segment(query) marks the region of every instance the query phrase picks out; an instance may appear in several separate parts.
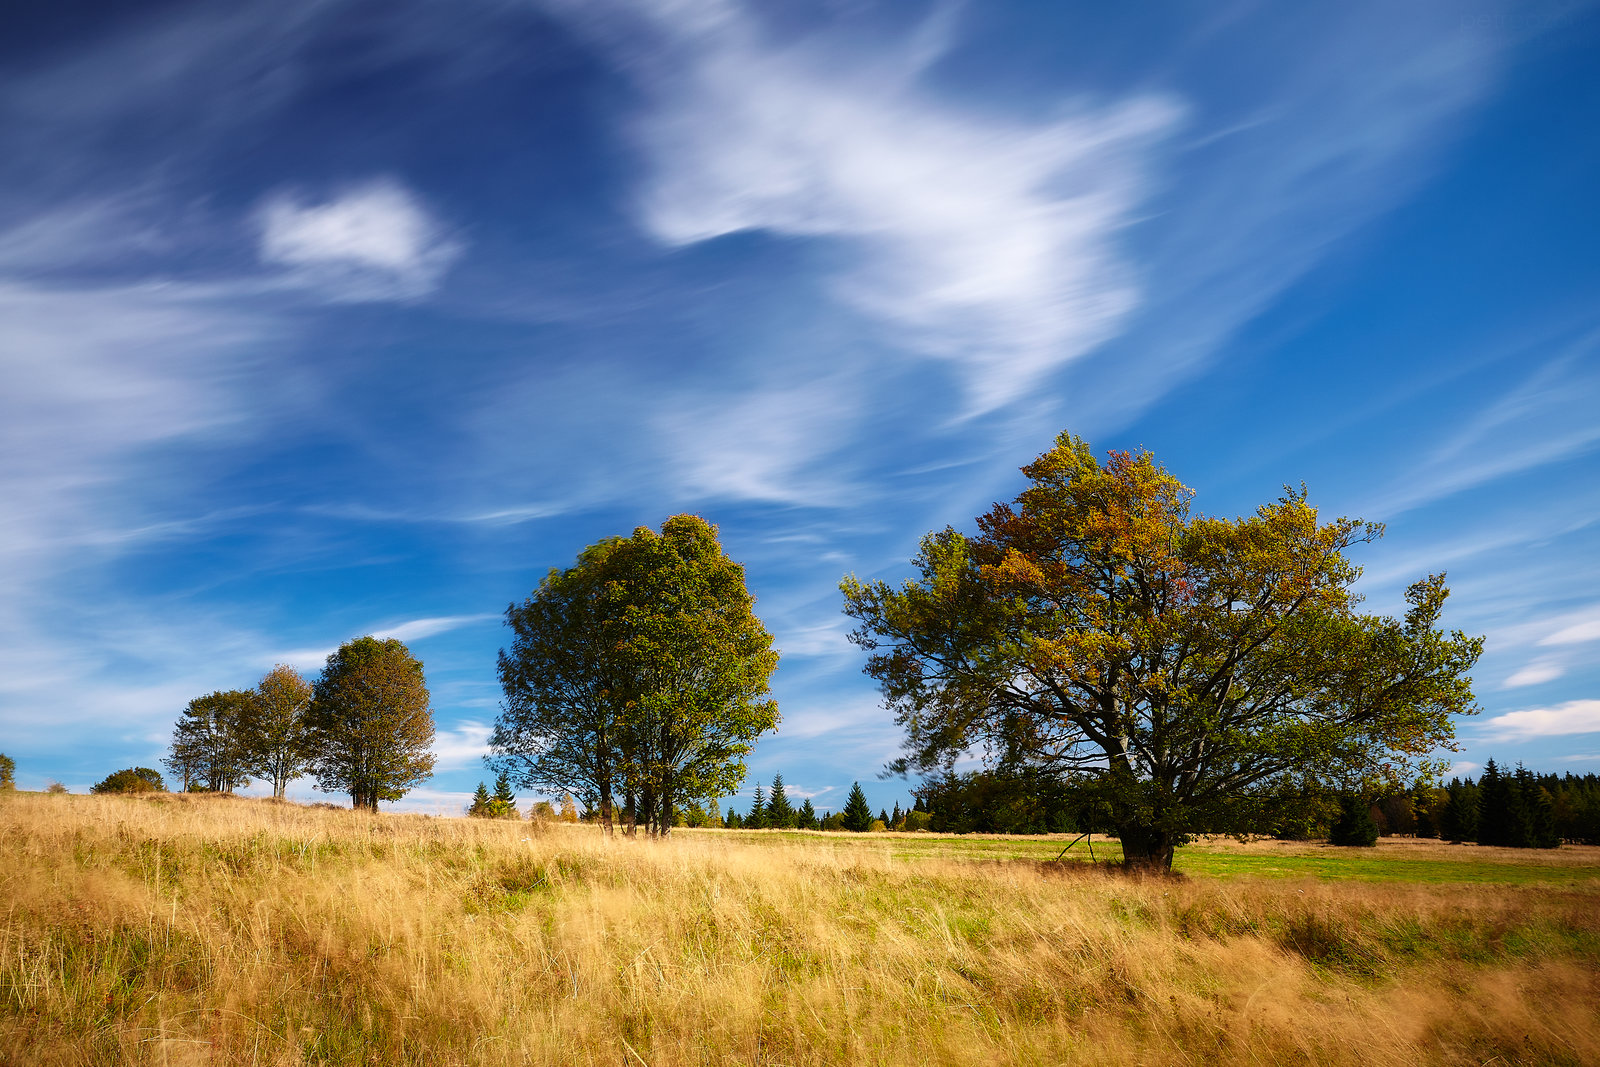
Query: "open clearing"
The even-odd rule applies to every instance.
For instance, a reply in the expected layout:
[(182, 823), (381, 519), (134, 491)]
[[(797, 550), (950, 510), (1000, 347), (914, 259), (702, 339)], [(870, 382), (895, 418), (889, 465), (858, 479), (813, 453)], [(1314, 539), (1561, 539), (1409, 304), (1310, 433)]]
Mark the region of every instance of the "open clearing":
[[(1306, 844), (1206, 842), (1179, 851), (1180, 879), (1134, 879), (1089, 864), (1084, 842), (1050, 863), (1070, 839), (685, 831), (666, 843), (604, 841), (593, 828), (349, 813), (226, 798), (13, 795), (0, 798), (0, 1062), (23, 1064), (417, 1064), (1216, 1063), (1600, 1063), (1600, 849), (1521, 852), (1398, 840), (1359, 852)], [(1098, 859), (1116, 859), (1115, 845), (1095, 842)]]

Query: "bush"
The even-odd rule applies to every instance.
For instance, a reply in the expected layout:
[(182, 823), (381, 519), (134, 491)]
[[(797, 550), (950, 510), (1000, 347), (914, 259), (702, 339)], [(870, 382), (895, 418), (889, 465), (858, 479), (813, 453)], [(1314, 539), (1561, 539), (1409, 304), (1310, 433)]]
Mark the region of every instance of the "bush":
[(149, 768), (136, 767), (120, 770), (113, 773), (99, 783), (91, 787), (91, 792), (96, 794), (125, 793), (165, 792), (164, 781), (159, 773)]
[(69, 792), (66, 786), (58, 781), (53, 780), (49, 782), (46, 792), (50, 794), (65, 794)]
[(1378, 826), (1372, 818), (1370, 806), (1366, 798), (1353, 796), (1341, 796), (1340, 801), (1340, 816), (1333, 826), (1328, 839), (1331, 845), (1355, 847), (1371, 847), (1376, 845), (1379, 834)]

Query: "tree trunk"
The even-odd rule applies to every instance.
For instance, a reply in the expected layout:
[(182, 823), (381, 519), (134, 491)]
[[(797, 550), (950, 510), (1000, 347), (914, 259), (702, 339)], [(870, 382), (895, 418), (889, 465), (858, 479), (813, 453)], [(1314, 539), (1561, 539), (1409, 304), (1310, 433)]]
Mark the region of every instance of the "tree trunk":
[(1174, 853), (1173, 836), (1170, 832), (1143, 825), (1125, 825), (1118, 828), (1124, 855), (1124, 867), (1130, 870), (1140, 870), (1164, 874), (1170, 872)]
[(609, 781), (601, 781), (599, 807), (603, 835), (614, 835), (614, 828), (612, 823), (613, 815), (613, 804)]

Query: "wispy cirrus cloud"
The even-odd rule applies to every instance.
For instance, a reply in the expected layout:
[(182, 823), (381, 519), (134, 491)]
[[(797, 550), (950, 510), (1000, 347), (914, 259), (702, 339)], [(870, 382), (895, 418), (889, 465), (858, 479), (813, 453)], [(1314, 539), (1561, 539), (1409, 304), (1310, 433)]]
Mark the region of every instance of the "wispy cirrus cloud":
[(1115, 333), (1139, 301), (1137, 272), (1119, 244), (1149, 191), (1153, 147), (1177, 127), (1184, 109), (1169, 95), (1148, 93), (1105, 104), (1063, 99), (1050, 117), (1031, 118), (952, 106), (929, 89), (922, 78), (954, 41), (953, 9), (943, 9), (907, 39), (867, 52), (851, 41), (773, 42), (752, 10), (737, 4), (557, 6), (593, 29), (649, 91), (650, 103), (629, 125), (647, 163), (635, 206), (644, 229), (667, 245), (688, 245), (743, 231), (839, 241), (851, 251), (833, 276), (833, 292), (841, 304), (882, 325), (900, 349), (954, 362), (966, 384), (970, 415), (1013, 401), (1053, 368), (1082, 355)]
[(1600, 333), (1589, 333), (1527, 376), (1516, 388), (1486, 406), (1435, 447), (1367, 511), (1371, 516), (1386, 519), (1514, 474), (1577, 457), (1600, 447), (1600, 420), (1594, 419), (1593, 398), (1600, 389), (1600, 372), (1593, 356), (1600, 350)]
[(1502, 688), (1518, 688), (1541, 684), (1559, 678), (1565, 674), (1565, 667), (1557, 661), (1546, 659), (1540, 659), (1525, 665), (1507, 678), (1502, 684)]
[(258, 215), (261, 260), (266, 264), (287, 268), (296, 281), (336, 301), (359, 301), (414, 298), (432, 291), (463, 248), (431, 214), (416, 194), (392, 177), (383, 177), (345, 190), (326, 200), (310, 201), (291, 191), (276, 192), (263, 203)]

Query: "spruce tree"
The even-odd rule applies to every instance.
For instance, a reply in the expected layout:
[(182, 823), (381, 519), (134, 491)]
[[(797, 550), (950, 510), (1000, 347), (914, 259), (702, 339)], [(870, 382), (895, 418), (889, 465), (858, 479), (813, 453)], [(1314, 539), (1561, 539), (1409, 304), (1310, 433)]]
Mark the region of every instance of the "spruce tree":
[(1369, 801), (1363, 796), (1346, 794), (1339, 797), (1341, 815), (1331, 828), (1329, 841), (1333, 846), (1372, 847), (1376, 845), (1379, 834), (1378, 828), (1371, 816)]
[(769, 827), (779, 829), (793, 828), (795, 819), (795, 811), (787, 798), (781, 773), (775, 776), (770, 797), (766, 809), (766, 822)]
[(751, 809), (743, 821), (744, 828), (759, 829), (766, 827), (766, 799), (763, 787), (759, 783), (756, 787)]
[(1515, 828), (1514, 841), (1516, 847), (1533, 848), (1554, 848), (1559, 846), (1559, 838), (1556, 833), (1550, 796), (1541, 786), (1534, 774), (1519, 763), (1512, 779), (1513, 791), (1513, 816)]
[(843, 818), (843, 828), (852, 832), (861, 833), (869, 830), (873, 819), (867, 800), (858, 782), (855, 782), (842, 814)]
[(819, 828), (819, 821), (818, 816), (810, 798), (805, 798), (797, 816), (797, 825), (800, 829), (809, 830), (815, 830)]
[(1441, 838), (1456, 843), (1476, 840), (1477, 836), (1479, 811), (1478, 788), (1469, 780), (1465, 782), (1456, 777), (1445, 789), (1445, 799), (1439, 815), (1439, 831)]
[(485, 784), (481, 780), (476, 790), (473, 801), (467, 812), (469, 817), (486, 818), (491, 817), (493, 800)]
[(892, 829), (898, 827), (903, 817), (903, 813), (897, 800), (896, 801), (887, 824)]
[(724, 827), (728, 829), (739, 829), (742, 825), (742, 819), (738, 813), (731, 805), (728, 809), (724, 822)]
[(521, 817), (516, 805), (513, 791), (507, 773), (503, 772), (497, 776), (495, 791), (493, 797), (494, 816), (498, 818), (517, 819)]
[(1486, 846), (1506, 846), (1511, 844), (1515, 834), (1511, 782), (1501, 773), (1494, 760), (1490, 758), (1478, 783), (1479, 808), (1476, 840), (1478, 844)]

